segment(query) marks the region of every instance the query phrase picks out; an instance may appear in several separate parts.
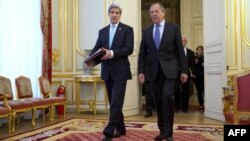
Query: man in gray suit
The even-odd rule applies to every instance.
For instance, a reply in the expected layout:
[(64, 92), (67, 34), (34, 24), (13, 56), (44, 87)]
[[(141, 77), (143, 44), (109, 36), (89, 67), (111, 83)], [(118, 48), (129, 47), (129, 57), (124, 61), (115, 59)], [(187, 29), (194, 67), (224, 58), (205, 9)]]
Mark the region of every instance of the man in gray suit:
[(124, 117), (122, 111), (124, 100), (127, 80), (132, 78), (128, 56), (133, 53), (134, 43), (134, 39), (133, 28), (129, 26), (124, 24), (119, 21), (121, 16), (122, 10), (119, 5), (115, 4), (110, 4), (108, 11), (108, 15), (110, 19), (110, 24), (100, 30), (97, 41), (94, 47), (90, 54), (90, 55), (96, 52), (98, 49), (103, 48), (106, 52), (105, 56), (102, 58), (101, 69), (101, 78), (105, 81), (105, 85), (107, 90), (110, 107), (110, 113), (109, 122), (103, 132), (106, 137), (101, 140), (106, 141), (110, 141), (112, 138), (121, 136), (126, 134), (126, 130), (124, 122)]
[(159, 3), (153, 3), (150, 7), (150, 14), (153, 24), (144, 30), (143, 30), (141, 42), (139, 55), (138, 66), (139, 79), (140, 83), (144, 83), (145, 79), (145, 65), (147, 65), (148, 77), (150, 84), (152, 94), (157, 112), (157, 117), (158, 127), (160, 131), (159, 135), (155, 137), (156, 141), (165, 139), (169, 141), (172, 141), (174, 113), (174, 96), (175, 84), (178, 78), (180, 78), (183, 84), (186, 82), (188, 77), (187, 74), (188, 71), (187, 66), (187, 62), (182, 45), (181, 34), (178, 26), (173, 24), (168, 23), (164, 20), (165, 12), (163, 5)]

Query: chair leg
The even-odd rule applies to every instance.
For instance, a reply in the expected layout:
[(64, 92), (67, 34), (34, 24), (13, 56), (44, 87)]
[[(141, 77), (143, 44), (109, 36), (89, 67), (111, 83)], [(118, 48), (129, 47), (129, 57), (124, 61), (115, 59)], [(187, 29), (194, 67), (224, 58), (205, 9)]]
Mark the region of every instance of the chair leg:
[(35, 127), (35, 116), (36, 108), (32, 109), (32, 127)]
[(52, 120), (52, 105), (48, 107), (49, 109), (49, 118), (51, 122)]
[(53, 121), (54, 120), (54, 116), (55, 112), (54, 113), (55, 107), (55, 105), (51, 105), (51, 107), (50, 111), (51, 109), (50, 113), (51, 111), (50, 120)]
[(8, 117), (8, 125), (9, 135), (12, 131), (11, 130), (12, 126), (11, 128), (12, 122), (12, 117), (11, 113)]
[(17, 124), (20, 124), (20, 114), (16, 115), (18, 116), (17, 119)]
[(15, 124), (16, 112), (12, 112), (12, 131), (14, 134), (15, 130)]

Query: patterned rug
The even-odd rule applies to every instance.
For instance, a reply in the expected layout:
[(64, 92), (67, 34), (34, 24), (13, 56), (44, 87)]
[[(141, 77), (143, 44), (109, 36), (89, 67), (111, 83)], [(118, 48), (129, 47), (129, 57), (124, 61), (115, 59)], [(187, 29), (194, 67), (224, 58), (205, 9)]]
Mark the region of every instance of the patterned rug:
[[(108, 122), (104, 120), (77, 119), (71, 119), (66, 121), (53, 125), (35, 130), (22, 134), (12, 137), (4, 139), (4, 141), (100, 141), (103, 137), (102, 131)], [(182, 124), (174, 124), (174, 132), (173, 137), (175, 141), (223, 141), (223, 126), (217, 125), (204, 125)], [(126, 122), (126, 127), (127, 131), (126, 135), (118, 138), (114, 138), (113, 141), (152, 141), (155, 136), (159, 134), (159, 131), (156, 123), (150, 122)]]

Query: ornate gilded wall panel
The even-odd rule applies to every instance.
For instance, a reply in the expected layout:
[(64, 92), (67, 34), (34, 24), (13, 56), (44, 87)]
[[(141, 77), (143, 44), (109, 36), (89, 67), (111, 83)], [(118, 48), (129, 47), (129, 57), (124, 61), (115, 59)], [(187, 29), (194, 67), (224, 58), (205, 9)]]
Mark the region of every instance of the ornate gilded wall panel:
[(57, 90), (59, 86), (60, 86), (62, 82), (59, 80), (54, 80), (56, 81), (52, 81), (51, 90), (51, 96), (56, 96)]
[(53, 0), (52, 3), (52, 33), (53, 37), (52, 46), (53, 50), (52, 51), (52, 63), (53, 67), (52, 68), (54, 73), (65, 72), (72, 72), (73, 70), (73, 57), (72, 53), (74, 48), (73, 45), (73, 38), (72, 34), (73, 30), (73, 1), (71, 0)]
[(250, 69), (250, 61), (248, 61), (250, 58), (250, 25), (250, 17), (249, 19), (250, 14), (250, 10), (248, 6), (250, 5), (250, 1), (245, 0), (241, 0), (240, 7), (241, 11), (240, 15), (241, 27), (241, 43), (242, 54), (241, 59), (242, 69), (245, 70)]
[[(77, 4), (78, 8), (76, 20), (76, 25), (78, 28), (78, 30), (76, 30), (76, 36), (77, 34), (76, 41), (77, 48), (76, 57), (76, 70), (82, 72), (84, 58), (85, 59), (88, 54), (86, 54), (86, 50), (91, 50), (94, 46), (96, 42), (96, 40), (98, 36), (98, 30), (105, 26), (105, 20), (107, 13), (106, 9), (107, 9), (106, 3), (105, 1), (101, 1), (97, 2), (96, 0), (91, 1), (87, 0), (77, 0)], [(94, 12), (93, 11), (92, 13), (93, 9), (95, 9)]]
[(226, 4), (227, 16), (227, 28), (226, 26), (227, 34), (227, 55), (228, 75), (230, 75), (244, 71), (250, 69), (250, 62), (248, 61), (250, 58), (250, 17), (250, 9), (247, 7), (250, 5), (250, 1), (244, 0), (228, 0)]
[(233, 70), (237, 70), (239, 66), (238, 65), (238, 56), (237, 37), (237, 31), (236, 27), (237, 17), (237, 3), (234, 1), (236, 0), (229, 0), (228, 2), (227, 0), (226, 7), (227, 20), (226, 22), (227, 28), (226, 26), (227, 36), (227, 64), (229, 72), (227, 73), (230, 74)]
[(67, 105), (74, 105), (74, 81), (72, 80), (66, 80), (65, 83), (65, 87), (67, 88), (66, 91), (67, 101)]
[(52, 37), (53, 41), (52, 42), (52, 66), (53, 72), (57, 72), (61, 71), (62, 63), (62, 40), (63, 34), (62, 29), (63, 25), (62, 18), (63, 18), (61, 14), (62, 14), (63, 6), (64, 5), (63, 0), (53, 0), (52, 3)]
[(241, 9), (240, 13), (241, 11), (241, 17), (240, 15), (241, 21), (241, 34), (243, 43), (246, 44), (247, 47), (250, 47), (250, 24), (249, 26), (250, 20), (250, 11), (249, 7), (250, 5), (250, 1), (245, 0), (241, 0), (240, 9)]
[(64, 47), (64, 72), (72, 72), (73, 70), (73, 63), (74, 65), (73, 58), (73, 49), (74, 51), (73, 42), (73, 15), (73, 5), (72, 1), (68, 0), (66, 2), (65, 9), (64, 14), (65, 12), (65, 19), (64, 23), (65, 23), (64, 29), (65, 33), (64, 42), (65, 46)]

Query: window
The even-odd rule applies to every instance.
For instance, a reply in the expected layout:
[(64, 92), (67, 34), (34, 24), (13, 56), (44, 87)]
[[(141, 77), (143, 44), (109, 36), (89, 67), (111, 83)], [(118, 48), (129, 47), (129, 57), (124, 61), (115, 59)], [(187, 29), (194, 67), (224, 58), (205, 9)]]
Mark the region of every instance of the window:
[(11, 80), (13, 92), (15, 93), (15, 78), (21, 75), (28, 77), (31, 79), (33, 94), (36, 97), (40, 97), (39, 87), (38, 82), (38, 77), (41, 76), (42, 60), (42, 36), (40, 24), (40, 0), (27, 0), (23, 1), (19, 0), (0, 0), (0, 54), (0, 75), (10, 78)]

